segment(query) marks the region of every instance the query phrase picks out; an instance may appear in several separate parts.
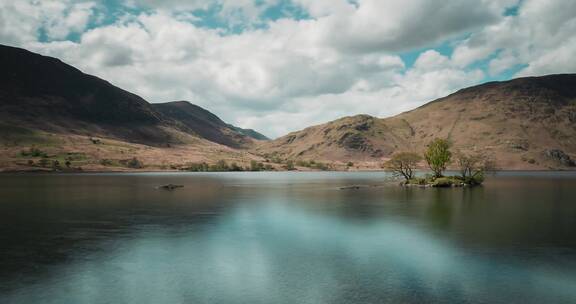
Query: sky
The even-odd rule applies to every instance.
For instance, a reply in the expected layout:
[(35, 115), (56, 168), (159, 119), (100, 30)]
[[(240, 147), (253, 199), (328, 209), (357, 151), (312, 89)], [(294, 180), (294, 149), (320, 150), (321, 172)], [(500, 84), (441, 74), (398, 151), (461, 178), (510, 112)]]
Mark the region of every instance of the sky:
[(53, 56), (86, 72), (103, 78), (154, 103), (178, 100), (186, 100), (210, 110), (228, 122), (244, 128), (253, 128), (272, 138), (312, 125), (355, 114), (368, 114), (380, 117), (395, 115), (466, 87), (489, 81), (505, 80), (517, 77), (576, 72), (576, 0), (221, 0), (0, 0), (0, 44), (22, 47), (45, 55)]

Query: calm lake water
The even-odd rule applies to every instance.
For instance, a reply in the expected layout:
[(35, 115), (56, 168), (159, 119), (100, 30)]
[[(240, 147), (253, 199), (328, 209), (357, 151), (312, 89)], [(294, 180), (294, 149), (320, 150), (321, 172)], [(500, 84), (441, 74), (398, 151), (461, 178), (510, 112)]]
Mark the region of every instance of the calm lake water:
[[(502, 173), (487, 180), (485, 186), (471, 189), (405, 189), (392, 184), (383, 187), (384, 173), (194, 173), (187, 174), (0, 175), (0, 303), (55, 303), (62, 304), (103, 303), (166, 304), (189, 303), (492, 303), (576, 303), (576, 173)], [(184, 184), (184, 188), (173, 191), (159, 190), (154, 187), (166, 183)], [(340, 190), (341, 185), (374, 185), (355, 190)]]

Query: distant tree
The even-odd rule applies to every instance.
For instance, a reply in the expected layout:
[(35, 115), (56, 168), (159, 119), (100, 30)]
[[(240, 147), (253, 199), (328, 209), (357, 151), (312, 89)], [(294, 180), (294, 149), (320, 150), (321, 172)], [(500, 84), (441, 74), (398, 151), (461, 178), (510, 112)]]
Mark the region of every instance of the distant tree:
[(285, 169), (290, 171), (295, 170), (294, 162), (292, 160), (288, 160), (287, 162), (286, 160), (286, 163), (284, 167), (285, 167)]
[(311, 166), (310, 162), (309, 162), (305, 160), (297, 160), (296, 162), (296, 166), (305, 167), (309, 167)]
[(188, 166), (183, 167), (182, 170), (196, 172), (204, 172), (209, 171), (209, 167), (210, 167), (207, 163), (203, 162), (201, 163), (190, 163), (186, 165)]
[(61, 166), (59, 161), (57, 160), (53, 160), (52, 163), (52, 169), (56, 171), (61, 170)]
[(20, 152), (21, 157), (22, 156), (29, 157), (48, 157), (47, 153), (33, 146), (28, 149), (29, 150), (24, 150)]
[(41, 167), (47, 167), (49, 163), (49, 159), (45, 157), (42, 158), (38, 161), (40, 162), (38, 162)]
[(445, 170), (451, 159), (452, 155), (450, 148), (450, 142), (446, 139), (436, 138), (429, 144), (427, 149), (424, 155), (424, 157), (430, 168), (433, 171), (434, 177), (442, 177)]
[(126, 165), (128, 168), (139, 169), (144, 167), (143, 163), (138, 159), (135, 157), (133, 157), (133, 158), (127, 161), (126, 164)]
[(109, 159), (102, 159), (98, 162), (102, 165), (105, 166), (111, 166), (113, 163), (113, 161)]
[(65, 162), (65, 166), (68, 168), (70, 168), (72, 164), (72, 157), (68, 156), (70, 157), (66, 157)]
[(240, 166), (235, 162), (231, 163), (230, 167), (230, 171), (243, 171), (243, 168)]
[(414, 172), (418, 163), (422, 160), (421, 156), (415, 153), (409, 152), (401, 152), (393, 155), (391, 159), (384, 165), (396, 175), (404, 177), (408, 181), (414, 177)]
[(228, 171), (230, 170), (230, 168), (225, 160), (218, 160), (215, 165), (210, 166), (210, 170), (209, 171), (219, 172)]
[(264, 170), (264, 166), (263, 163), (259, 162), (258, 162), (255, 160), (251, 160), (250, 165), (250, 171), (260, 171)]
[(331, 164), (328, 164), (320, 162), (315, 162), (311, 167), (319, 170), (326, 171), (331, 169)]

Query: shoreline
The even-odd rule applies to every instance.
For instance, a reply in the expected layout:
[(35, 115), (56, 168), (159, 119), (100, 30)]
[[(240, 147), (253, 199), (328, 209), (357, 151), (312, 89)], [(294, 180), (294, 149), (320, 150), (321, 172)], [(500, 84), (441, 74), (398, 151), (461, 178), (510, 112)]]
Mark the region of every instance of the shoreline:
[[(294, 170), (244, 171), (194, 171), (172, 170), (66, 170), (62, 171), (44, 170), (0, 170), (0, 175), (21, 174), (39, 174), (52, 175), (75, 174), (81, 175), (82, 174), (141, 174), (158, 173), (239, 173), (284, 173), (288, 172), (297, 173), (317, 173), (319, 172), (332, 173), (392, 173), (386, 170)], [(537, 173), (556, 172), (576, 173), (576, 168), (574, 169), (555, 169), (545, 170), (512, 169), (496, 170), (489, 175), (501, 173), (512, 172), (510, 173), (519, 172), (529, 173), (532, 172)], [(428, 173), (431, 171), (416, 171), (420, 173)]]

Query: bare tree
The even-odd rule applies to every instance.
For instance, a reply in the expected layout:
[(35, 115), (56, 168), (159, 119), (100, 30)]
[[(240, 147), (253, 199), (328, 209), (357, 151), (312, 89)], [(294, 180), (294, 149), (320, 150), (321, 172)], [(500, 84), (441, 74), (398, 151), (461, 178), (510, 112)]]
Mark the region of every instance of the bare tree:
[(401, 152), (393, 155), (391, 159), (385, 164), (388, 169), (392, 171), (395, 175), (399, 176), (403, 176), (407, 181), (414, 177), (414, 172), (418, 163), (422, 160), (421, 156), (415, 153), (409, 152)]
[(458, 152), (456, 155), (456, 164), (458, 167), (462, 178), (465, 179), (481, 181), (485, 173), (486, 172), (495, 170), (496, 168), (494, 161), (489, 157), (483, 154), (477, 153), (466, 153)]

